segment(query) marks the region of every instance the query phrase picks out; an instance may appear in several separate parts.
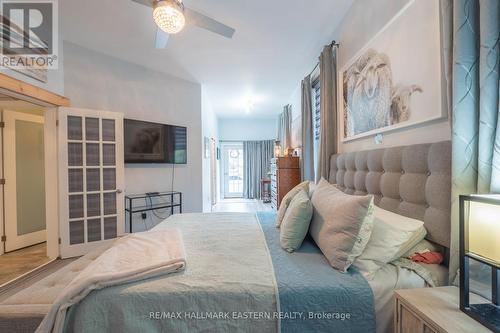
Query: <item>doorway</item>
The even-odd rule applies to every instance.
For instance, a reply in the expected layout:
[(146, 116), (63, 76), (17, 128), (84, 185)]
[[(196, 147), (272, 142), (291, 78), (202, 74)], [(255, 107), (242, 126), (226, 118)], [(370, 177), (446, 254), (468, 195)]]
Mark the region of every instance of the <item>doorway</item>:
[(244, 158), (243, 143), (232, 143), (230, 144), (224, 144), (222, 150), (223, 187), (223, 198), (243, 198), (244, 180)]
[(36, 109), (30, 112), (14, 111), (4, 109), (2, 113), (4, 125), (3, 136), (3, 143), (4, 153), (3, 164), (5, 183), (4, 187), (5, 245), (5, 252), (10, 252), (38, 244), (46, 242), (45, 199), (44, 117), (37, 114)]
[(46, 163), (51, 163), (46, 158), (47, 132), (47, 122), (46, 114), (51, 107), (36, 104), (0, 93), (0, 109), (1, 125), (0, 148), (2, 152), (0, 156), (0, 177), (2, 186), (0, 188), (0, 228), (2, 239), (0, 254), (0, 285), (22, 276), (47, 264), (53, 260), (48, 254), (49, 247), (47, 215), (47, 200), (46, 176), (47, 172)]

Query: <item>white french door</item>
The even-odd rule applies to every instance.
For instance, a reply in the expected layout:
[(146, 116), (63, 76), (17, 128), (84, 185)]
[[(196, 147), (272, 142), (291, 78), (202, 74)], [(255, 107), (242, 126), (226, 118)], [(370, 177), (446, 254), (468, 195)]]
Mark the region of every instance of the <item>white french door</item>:
[(243, 198), (244, 172), (243, 144), (239, 143), (237, 144), (225, 144), (223, 147), (223, 165), (224, 175), (223, 179), (224, 187), (224, 198)]
[(124, 183), (123, 122), (123, 114), (119, 113), (103, 111), (71, 108), (59, 108), (59, 120), (58, 139), (60, 156), (59, 161), (59, 190), (60, 200), (59, 223), (61, 243), (60, 248), (61, 257), (65, 258), (83, 255), (96, 247), (112, 240), (124, 233), (124, 200), (123, 195)]
[(4, 188), (5, 194), (5, 233), (6, 237), (5, 246), (6, 253), (12, 251), (46, 241), (45, 200), (44, 151), (44, 117), (25, 113), (3, 110), (3, 120), (5, 125), (3, 135), (5, 184)]

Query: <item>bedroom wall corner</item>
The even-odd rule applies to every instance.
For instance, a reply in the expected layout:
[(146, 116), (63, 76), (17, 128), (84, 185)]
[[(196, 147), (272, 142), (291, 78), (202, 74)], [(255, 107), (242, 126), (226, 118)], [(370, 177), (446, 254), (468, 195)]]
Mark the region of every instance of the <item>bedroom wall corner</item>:
[[(188, 127), (188, 163), (184, 165), (175, 165), (174, 189), (183, 193), (183, 212), (201, 212), (203, 208), (202, 187), (202, 97), (200, 84), (188, 81), (82, 47), (78, 45), (65, 41), (63, 45), (65, 54), (64, 61), (64, 84), (66, 96), (70, 98), (74, 107), (121, 112), (128, 118), (184, 126)], [(170, 190), (173, 172), (173, 165), (159, 165), (145, 164), (143, 165), (126, 165), (125, 172), (126, 193), (140, 193)], [(134, 226), (141, 227), (148, 221), (135, 221)]]
[[(331, 38), (340, 43), (338, 55), (338, 68), (341, 68), (361, 49), (396, 15), (412, 0), (356, 0)], [(348, 152), (422, 143), (438, 142), (451, 139), (451, 127), (447, 118), (434, 121), (399, 130), (383, 133), (383, 144), (376, 144), (373, 136), (346, 142), (339, 141), (339, 152)], [(294, 120), (292, 124), (292, 134), (298, 147), (301, 143), (301, 123), (300, 119), (301, 95), (300, 82), (303, 78), (297, 78), (297, 87), (289, 100), (294, 110)], [(311, 69), (314, 65), (317, 59), (311, 59)]]

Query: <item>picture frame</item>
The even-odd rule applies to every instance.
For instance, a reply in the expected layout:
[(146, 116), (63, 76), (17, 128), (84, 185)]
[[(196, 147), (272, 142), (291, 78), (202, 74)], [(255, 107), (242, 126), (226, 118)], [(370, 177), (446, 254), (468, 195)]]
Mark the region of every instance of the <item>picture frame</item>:
[(345, 142), (376, 135), (446, 118), (448, 113), (443, 94), (446, 90), (446, 83), (442, 69), (442, 44), (440, 31), (441, 25), (439, 2), (431, 1), (418, 1), (412, 0), (361, 49), (338, 70), (338, 106), (340, 121), (341, 141)]

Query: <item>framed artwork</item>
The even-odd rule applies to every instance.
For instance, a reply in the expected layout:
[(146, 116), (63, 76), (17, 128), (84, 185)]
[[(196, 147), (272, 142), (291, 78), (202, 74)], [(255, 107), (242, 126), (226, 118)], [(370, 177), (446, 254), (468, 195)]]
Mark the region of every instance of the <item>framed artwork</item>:
[(342, 141), (348, 141), (447, 117), (442, 94), (446, 85), (442, 73), (441, 37), (439, 1), (413, 1), (408, 3), (373, 39), (342, 67), (339, 73), (339, 110), (341, 115)]

